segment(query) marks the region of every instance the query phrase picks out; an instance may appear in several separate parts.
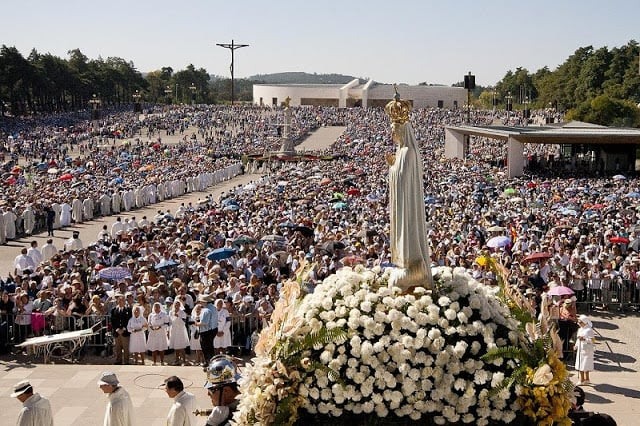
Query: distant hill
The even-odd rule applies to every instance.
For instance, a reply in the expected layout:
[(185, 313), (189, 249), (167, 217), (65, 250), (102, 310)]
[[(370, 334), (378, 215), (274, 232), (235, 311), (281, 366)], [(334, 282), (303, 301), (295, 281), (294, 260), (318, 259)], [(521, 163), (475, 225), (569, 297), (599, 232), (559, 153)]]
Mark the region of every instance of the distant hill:
[(339, 74), (323, 74), (300, 72), (282, 72), (284, 73), (262, 74), (251, 76), (247, 79), (256, 83), (275, 84), (345, 84), (357, 77)]

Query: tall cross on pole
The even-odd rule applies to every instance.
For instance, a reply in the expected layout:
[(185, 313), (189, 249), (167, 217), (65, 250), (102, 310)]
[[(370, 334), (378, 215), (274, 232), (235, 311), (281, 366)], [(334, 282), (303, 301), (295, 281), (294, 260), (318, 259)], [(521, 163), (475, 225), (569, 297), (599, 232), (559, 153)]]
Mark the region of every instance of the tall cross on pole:
[(235, 44), (233, 38), (231, 43), (218, 43), (215, 45), (228, 49), (230, 49), (231, 53), (231, 63), (230, 67), (231, 75), (231, 104), (234, 105), (234, 51), (240, 48), (250, 46), (247, 44)]

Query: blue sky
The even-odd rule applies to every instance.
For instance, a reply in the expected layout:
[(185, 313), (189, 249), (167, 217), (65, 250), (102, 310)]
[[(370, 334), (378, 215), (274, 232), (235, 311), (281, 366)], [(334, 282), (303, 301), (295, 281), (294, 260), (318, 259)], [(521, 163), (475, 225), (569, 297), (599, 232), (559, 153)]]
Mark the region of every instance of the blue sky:
[(381, 81), (414, 84), (420, 82), (450, 84), (460, 80), (469, 71), (476, 75), (477, 84), (491, 85), (500, 80), (508, 70), (521, 66), (534, 71), (546, 65), (554, 69), (579, 47), (622, 46), (632, 39), (639, 41), (640, 2), (636, 0), (564, 0), (512, 1), (486, 0), (416, 1), (412, 0), (322, 1), (184, 0), (180, 1), (114, 0), (103, 1), (69, 0), (3, 0), (0, 27), (0, 44), (17, 47), (26, 57), (32, 48), (66, 58), (69, 50), (78, 48), (90, 58), (117, 56), (133, 62), (138, 70), (145, 72), (167, 66), (180, 70), (190, 64), (218, 75), (229, 76), (230, 52), (214, 44), (234, 41), (251, 45), (235, 52), (235, 75), (240, 78), (256, 74), (290, 71), (347, 74)]

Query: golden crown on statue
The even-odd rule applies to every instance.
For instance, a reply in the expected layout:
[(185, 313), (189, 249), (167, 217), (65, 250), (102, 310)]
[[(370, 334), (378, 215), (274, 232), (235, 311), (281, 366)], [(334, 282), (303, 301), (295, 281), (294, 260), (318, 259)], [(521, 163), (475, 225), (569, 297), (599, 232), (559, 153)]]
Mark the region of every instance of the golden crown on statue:
[(386, 113), (391, 119), (392, 123), (396, 123), (403, 124), (409, 121), (409, 115), (411, 108), (411, 103), (406, 100), (401, 100), (396, 85), (394, 85), (395, 94), (394, 99), (386, 104), (385, 109)]

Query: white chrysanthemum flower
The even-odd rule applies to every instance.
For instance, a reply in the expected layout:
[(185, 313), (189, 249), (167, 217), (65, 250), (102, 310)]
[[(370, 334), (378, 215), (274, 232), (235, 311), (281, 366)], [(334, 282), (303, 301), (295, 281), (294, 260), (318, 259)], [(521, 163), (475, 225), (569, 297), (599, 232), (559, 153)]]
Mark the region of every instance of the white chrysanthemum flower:
[(362, 312), (369, 313), (372, 311), (373, 306), (371, 302), (369, 301), (363, 301), (360, 305), (360, 309)]
[(474, 380), (473, 380), (476, 385), (482, 385), (488, 381), (489, 379), (489, 373), (485, 370), (477, 370), (474, 375)]
[(438, 298), (437, 306), (438, 305), (444, 307), (448, 306), (451, 302), (451, 300), (449, 297), (445, 296), (442, 296)]

